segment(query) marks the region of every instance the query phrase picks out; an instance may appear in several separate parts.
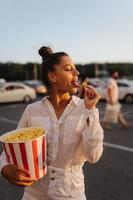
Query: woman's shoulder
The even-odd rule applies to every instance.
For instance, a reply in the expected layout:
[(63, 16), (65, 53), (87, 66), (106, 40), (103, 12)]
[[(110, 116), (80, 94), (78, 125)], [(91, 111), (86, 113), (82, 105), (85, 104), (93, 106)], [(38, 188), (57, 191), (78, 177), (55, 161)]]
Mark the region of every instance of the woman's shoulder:
[(42, 107), (42, 100), (38, 100), (40, 101), (37, 101), (27, 105), (27, 109), (30, 110)]
[(84, 104), (84, 99), (82, 99), (75, 95), (72, 96), (73, 101), (77, 107), (83, 106)]

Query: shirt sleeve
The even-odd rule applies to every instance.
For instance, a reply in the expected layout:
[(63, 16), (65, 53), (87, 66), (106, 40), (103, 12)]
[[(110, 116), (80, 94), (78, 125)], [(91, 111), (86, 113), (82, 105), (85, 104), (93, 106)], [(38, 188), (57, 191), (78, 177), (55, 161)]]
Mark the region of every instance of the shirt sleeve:
[[(28, 127), (28, 113), (27, 108), (26, 108), (23, 114), (22, 115), (22, 116), (17, 127), (17, 129), (20, 128)], [(7, 160), (5, 152), (3, 151), (0, 156), (0, 174), (2, 169), (5, 165), (9, 164), (8, 160)]]
[(82, 135), (82, 147), (84, 155), (88, 161), (90, 163), (94, 163), (99, 160), (102, 154), (103, 150), (103, 130), (101, 126), (100, 127), (99, 118), (99, 113), (97, 108), (92, 110), (85, 109), (85, 115), (84, 113), (85, 119), (87, 122), (88, 120), (88, 124), (86, 121), (86, 127), (83, 132)]
[(9, 164), (9, 163), (6, 157), (5, 151), (3, 151), (0, 156), (0, 173), (1, 171), (4, 166)]
[(29, 117), (28, 106), (27, 106), (22, 115), (18, 124), (17, 129), (22, 128), (28, 127), (29, 125), (29, 119), (28, 121)]

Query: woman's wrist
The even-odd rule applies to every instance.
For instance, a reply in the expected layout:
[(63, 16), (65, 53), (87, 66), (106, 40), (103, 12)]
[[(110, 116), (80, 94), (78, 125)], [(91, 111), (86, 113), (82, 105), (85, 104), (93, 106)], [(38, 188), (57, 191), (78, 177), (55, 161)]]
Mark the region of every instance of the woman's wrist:
[(96, 109), (96, 108), (95, 104), (94, 106), (86, 106), (85, 105), (86, 109), (91, 110)]

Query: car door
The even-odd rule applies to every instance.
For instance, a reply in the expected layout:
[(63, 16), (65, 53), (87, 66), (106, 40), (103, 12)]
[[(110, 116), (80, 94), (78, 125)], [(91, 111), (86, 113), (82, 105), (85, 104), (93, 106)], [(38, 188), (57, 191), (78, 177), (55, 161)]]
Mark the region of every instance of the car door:
[(12, 102), (22, 101), (24, 97), (24, 88), (21, 86), (13, 84), (6, 86), (3, 88), (2, 89), (0, 95), (0, 101), (1, 103)]
[(123, 100), (126, 95), (127, 93), (128, 95), (128, 91), (129, 87), (127, 84), (118, 82), (119, 92), (119, 99), (122, 100)]
[(23, 101), (24, 98), (27, 92), (26, 93), (26, 89), (21, 85), (17, 84), (15, 85), (14, 85), (12, 93), (14, 97), (13, 101), (15, 102), (16, 100), (16, 102), (19, 101)]
[(5, 87), (1, 88), (0, 93), (0, 101), (1, 103), (12, 102), (14, 99), (13, 90), (13, 88), (14, 90), (13, 85), (9, 85), (7, 86), (3, 86)]

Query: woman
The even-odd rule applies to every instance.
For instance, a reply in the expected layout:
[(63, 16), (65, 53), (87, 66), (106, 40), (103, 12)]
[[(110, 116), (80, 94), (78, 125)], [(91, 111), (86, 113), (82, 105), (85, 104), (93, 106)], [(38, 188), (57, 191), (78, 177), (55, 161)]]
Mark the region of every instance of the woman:
[(48, 170), (47, 175), (37, 182), (34, 179), (26, 177), (28, 172), (17, 166), (8, 164), (4, 155), (1, 155), (2, 164), (1, 169), (2, 167), (1, 174), (12, 183), (19, 186), (30, 186), (25, 188), (25, 192), (22, 200), (67, 200), (71, 199), (78, 200), (82, 200), (86, 199), (84, 191), (84, 179), (82, 169), (83, 164), (87, 160), (91, 163), (98, 161), (102, 154), (103, 150), (103, 131), (99, 123), (99, 114), (96, 105), (100, 98), (99, 94), (91, 88), (84, 86), (85, 94), (84, 100), (72, 95), (77, 92), (79, 85), (77, 81), (79, 73), (76, 69), (74, 64), (70, 57), (66, 53), (62, 52), (53, 53), (49, 47), (41, 47), (39, 53), (42, 57), (42, 78), (49, 91), (49, 95), (41, 100), (32, 104), (27, 106), (19, 123), (18, 128), (21, 128), (31, 126), (37, 126), (44, 127), (47, 132), (47, 160)]

